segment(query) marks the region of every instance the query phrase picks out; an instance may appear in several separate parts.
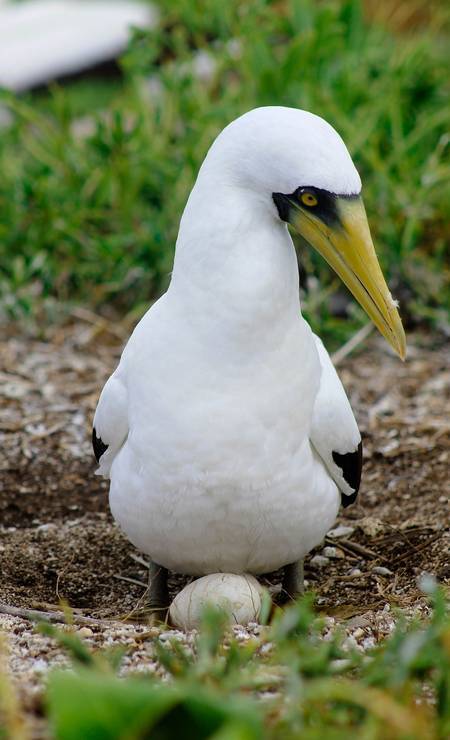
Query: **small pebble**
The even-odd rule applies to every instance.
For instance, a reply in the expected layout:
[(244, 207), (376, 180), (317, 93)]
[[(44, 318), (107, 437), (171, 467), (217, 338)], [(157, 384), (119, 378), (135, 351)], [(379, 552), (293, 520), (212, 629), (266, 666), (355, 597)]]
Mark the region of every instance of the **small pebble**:
[(261, 646), (259, 652), (263, 655), (267, 655), (273, 649), (273, 645), (271, 642), (267, 642)]
[(41, 658), (37, 658), (34, 663), (33, 668), (34, 672), (37, 673), (43, 673), (47, 671), (49, 667), (47, 662), (43, 659)]
[(92, 629), (86, 626), (82, 626), (77, 632), (78, 636), (82, 638), (86, 638), (90, 637), (94, 634), (93, 633)]
[(417, 580), (418, 585), (421, 590), (426, 594), (431, 594), (435, 591), (437, 586), (437, 582), (435, 576), (427, 572), (422, 572)]
[(360, 616), (356, 616), (348, 620), (346, 624), (347, 628), (357, 628), (370, 627), (370, 622), (367, 618)]
[(323, 556), (334, 559), (341, 559), (345, 557), (344, 553), (343, 552), (340, 548), (333, 546), (328, 546), (323, 549), (322, 554)]
[(329, 563), (329, 558), (322, 555), (316, 555), (311, 559), (310, 563), (312, 567), (316, 567), (321, 568), (326, 567)]
[(341, 525), (329, 531), (327, 535), (329, 537), (336, 539), (344, 537), (348, 537), (354, 533), (355, 528), (350, 526)]
[(362, 575), (362, 571), (358, 568), (354, 568), (350, 571), (349, 575), (356, 578)]
[(331, 666), (334, 672), (338, 673), (346, 669), (350, 664), (350, 663), (349, 659), (336, 659), (331, 662)]
[(164, 632), (163, 632), (159, 635), (159, 639), (162, 643), (171, 639), (183, 640), (184, 636), (185, 635), (181, 632), (177, 630), (169, 630)]
[(281, 593), (282, 589), (282, 583), (277, 583), (279, 584), (271, 585), (268, 588), (269, 594), (273, 597), (277, 596), (276, 595)]
[(358, 644), (355, 639), (352, 635), (351, 635), (346, 638), (345, 639), (342, 644), (343, 649), (346, 650), (356, 649), (358, 648)]
[(374, 566), (372, 570), (373, 573), (384, 576), (392, 575), (392, 571), (387, 568), (383, 566)]
[(362, 628), (358, 627), (353, 631), (352, 636), (357, 640), (365, 635), (364, 631)]
[(374, 636), (370, 636), (365, 638), (362, 642), (362, 646), (364, 650), (368, 650), (373, 648), (376, 646), (376, 642)]
[(53, 523), (45, 523), (38, 526), (36, 527), (37, 531), (42, 532), (54, 531), (57, 530), (57, 525)]

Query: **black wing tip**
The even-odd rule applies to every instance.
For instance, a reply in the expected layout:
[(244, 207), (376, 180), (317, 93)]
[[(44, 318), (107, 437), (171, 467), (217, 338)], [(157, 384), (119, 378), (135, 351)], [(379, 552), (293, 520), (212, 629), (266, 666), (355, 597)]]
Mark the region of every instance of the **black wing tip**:
[(351, 505), (356, 501), (358, 494), (358, 490), (351, 494), (341, 494), (341, 503), (343, 508), (346, 508)]
[(97, 462), (99, 462), (102, 456), (108, 448), (109, 445), (105, 444), (101, 439), (101, 438), (97, 436), (95, 426), (92, 431), (92, 444), (95, 457)]
[(358, 444), (357, 449), (353, 452), (342, 454), (332, 451), (333, 460), (337, 466), (341, 468), (345, 480), (354, 491), (351, 495), (344, 494), (340, 497), (344, 508), (354, 503), (358, 495), (361, 479), (363, 455), (362, 440)]

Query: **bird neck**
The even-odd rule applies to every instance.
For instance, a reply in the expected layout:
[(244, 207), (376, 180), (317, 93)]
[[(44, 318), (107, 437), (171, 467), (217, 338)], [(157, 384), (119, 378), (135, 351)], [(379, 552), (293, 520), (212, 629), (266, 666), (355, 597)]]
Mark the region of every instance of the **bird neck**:
[(274, 208), (249, 190), (216, 183), (213, 178), (200, 176), (190, 196), (181, 220), (170, 289), (183, 302), (184, 310), (200, 321), (221, 326), (224, 331), (237, 332), (241, 338), (246, 331), (254, 335), (259, 326), (265, 334), (278, 325), (286, 327), (286, 318), (298, 319), (300, 310), (298, 272), (295, 250), (285, 224), (278, 219)]

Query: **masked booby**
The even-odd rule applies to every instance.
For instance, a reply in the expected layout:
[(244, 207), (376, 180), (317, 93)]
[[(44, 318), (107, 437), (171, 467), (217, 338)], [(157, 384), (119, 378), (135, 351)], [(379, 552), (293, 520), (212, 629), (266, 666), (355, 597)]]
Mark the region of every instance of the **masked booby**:
[(170, 287), (138, 323), (124, 350), (119, 365), (103, 389), (94, 418), (93, 445), (101, 474), (110, 478), (110, 505), (113, 516), (133, 544), (151, 557), (149, 607), (155, 609), (168, 607), (167, 569), (194, 575), (222, 572), (262, 574), (285, 566), (284, 588), (291, 597), (302, 591), (302, 559), (332, 527), (341, 503), (345, 506), (355, 501), (361, 479), (362, 440), (346, 394), (321, 340), (314, 335), (301, 313), (296, 253), (287, 227), (290, 223), (330, 264), (398, 354), (405, 356), (405, 337), (398, 311), (383, 277), (372, 242), (361, 195), (361, 180), (345, 145), (331, 125), (313, 113), (279, 106), (254, 109), (228, 125), (214, 142), (203, 162), (181, 220)]

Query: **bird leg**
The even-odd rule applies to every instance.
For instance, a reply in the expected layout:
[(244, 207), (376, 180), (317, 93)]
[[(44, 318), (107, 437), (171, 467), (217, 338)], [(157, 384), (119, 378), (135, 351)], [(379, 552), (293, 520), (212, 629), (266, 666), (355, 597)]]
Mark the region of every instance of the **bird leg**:
[(170, 600), (167, 582), (168, 576), (168, 570), (150, 560), (149, 566), (148, 593), (144, 609), (145, 613), (150, 615), (152, 621), (164, 621), (166, 617), (168, 609), (170, 605)]
[(289, 564), (284, 567), (284, 573), (282, 583), (282, 596), (284, 601), (293, 600), (304, 594), (304, 574), (303, 559), (299, 560), (299, 561)]

